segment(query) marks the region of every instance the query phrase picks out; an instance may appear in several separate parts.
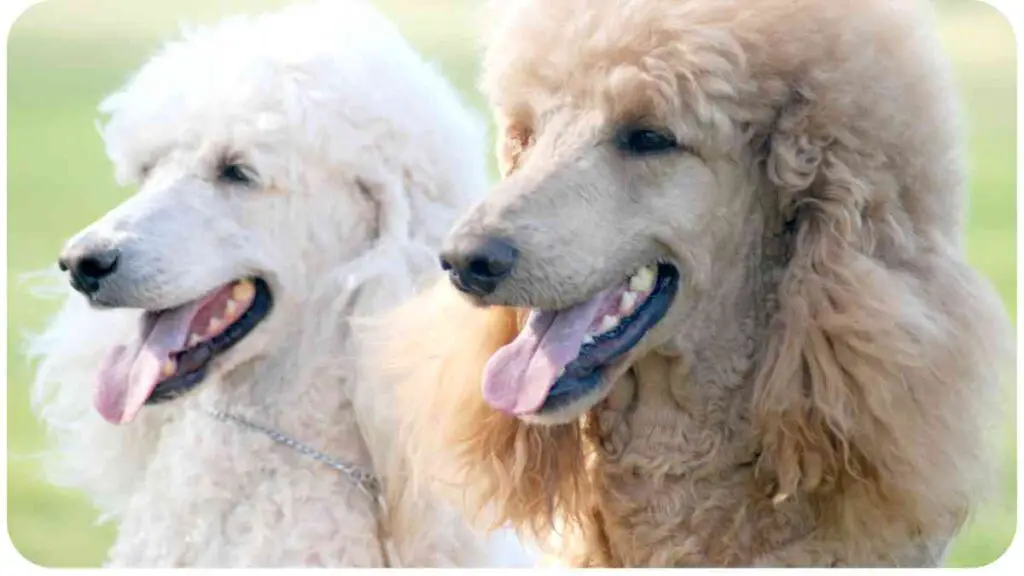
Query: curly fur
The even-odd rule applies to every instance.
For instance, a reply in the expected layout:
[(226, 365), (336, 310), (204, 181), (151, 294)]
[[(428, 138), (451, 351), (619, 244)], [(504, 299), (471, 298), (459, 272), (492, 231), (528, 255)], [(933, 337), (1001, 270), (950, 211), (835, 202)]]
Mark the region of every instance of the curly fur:
[[(137, 337), (140, 306), (100, 311), (72, 293), (46, 331), (32, 341), (31, 354), (39, 360), (33, 404), (56, 444), (48, 467), (53, 482), (85, 491), (119, 531), (108, 561), (111, 566), (430, 566), (522, 563), (517, 544), (503, 535), (487, 542), (461, 522), (453, 509), (421, 491), (417, 502), (390, 501), (388, 517), (348, 479), (258, 433), (212, 419), (202, 409), (215, 407), (248, 417), (383, 478), (392, 493), (411, 489), (397, 473), (407, 460), (394, 435), (393, 388), (361, 378), (353, 360), (360, 353), (350, 320), (385, 310), (413, 291), (457, 212), (479, 197), (486, 183), (482, 122), (472, 117), (449, 85), (417, 56), (389, 23), (362, 1), (299, 5), (274, 14), (229, 19), (213, 27), (194, 30), (164, 48), (100, 108), (109, 117), (100, 131), (121, 182), (139, 185), (139, 191), (71, 241), (120, 241), (126, 262), (118, 267), (119, 291), (103, 298), (128, 298), (160, 308), (185, 301), (241, 275), (261, 275), (271, 284), (275, 301), (270, 317), (214, 365), (196, 392), (167, 404), (146, 407), (133, 423), (115, 427), (97, 416), (90, 398), (100, 361), (112, 347)], [(243, 156), (259, 176), (259, 190), (210, 188), (207, 170), (226, 154)], [(412, 515), (426, 527), (414, 532), (399, 524)]]
[[(486, 523), (510, 522), (565, 563), (594, 566), (935, 566), (976, 503), (990, 470), (983, 439), (1002, 362), (1012, 348), (1004, 312), (992, 288), (966, 264), (961, 246), (964, 205), (963, 153), (953, 86), (933, 32), (929, 5), (911, 0), (819, 1), (525, 0), (497, 5), (482, 78), (500, 127), (498, 153), (506, 178), (456, 228), (492, 230), (514, 240), (523, 252), (511, 276), (479, 307), (442, 280), (379, 325), (386, 377), (404, 380), (408, 437), (417, 439), (419, 474), (432, 476), (470, 511), (487, 510)], [(644, 234), (655, 234), (682, 268), (685, 283), (666, 318), (634, 349), (603, 397), (570, 423), (546, 426), (499, 414), (485, 405), (479, 391), (484, 363), (521, 327), (523, 306), (562, 307), (598, 290), (594, 278), (615, 278), (644, 261)], [(667, 126), (694, 152), (630, 164), (602, 148), (610, 126), (641, 120)]]

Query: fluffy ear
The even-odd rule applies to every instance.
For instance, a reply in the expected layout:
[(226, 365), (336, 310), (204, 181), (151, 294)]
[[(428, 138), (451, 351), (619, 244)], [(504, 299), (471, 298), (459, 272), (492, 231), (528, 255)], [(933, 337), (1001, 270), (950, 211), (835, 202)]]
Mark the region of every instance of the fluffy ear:
[[(484, 528), (494, 528), (509, 523), (542, 546), (548, 535), (556, 512), (567, 515), (570, 522), (583, 501), (583, 464), (581, 434), (578, 426), (545, 427), (529, 426), (484, 404), (480, 389), (484, 366), (493, 353), (516, 337), (522, 320), (514, 309), (476, 307), (467, 301), (444, 279), (384, 319), (386, 334), (374, 360), (386, 380), (395, 384), (400, 426), (399, 441), (408, 456), (409, 486), (428, 486), (449, 496)], [(393, 498), (415, 498), (415, 494), (407, 492)]]
[(992, 290), (963, 263), (954, 230), (912, 229), (909, 215), (900, 207), (908, 195), (949, 194), (956, 190), (908, 190), (880, 159), (856, 147), (847, 135), (814, 129), (813, 103), (803, 97), (782, 111), (770, 140), (766, 160), (767, 174), (780, 200), (779, 211), (787, 231), (776, 312), (754, 386), (754, 414), (762, 445), (758, 477), (769, 482), (778, 502), (801, 490), (813, 494), (841, 491), (850, 497), (828, 499), (842, 508), (823, 512), (843, 515), (842, 526), (872, 529), (854, 503), (859, 496), (883, 501), (864, 510), (888, 510), (893, 516), (915, 519), (914, 529), (932, 529), (967, 511), (972, 481), (985, 474), (982, 439), (983, 415), (980, 411), (998, 378), (998, 327), (1005, 326), (1000, 305)]

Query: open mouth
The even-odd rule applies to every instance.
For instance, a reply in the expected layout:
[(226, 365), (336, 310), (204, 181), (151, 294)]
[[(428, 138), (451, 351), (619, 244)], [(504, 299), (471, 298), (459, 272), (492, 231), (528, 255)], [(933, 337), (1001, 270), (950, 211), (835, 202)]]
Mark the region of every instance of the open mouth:
[(237, 280), (222, 286), (203, 297), (171, 309), (145, 312), (142, 317), (140, 338), (135, 344), (115, 347), (106, 358), (99, 372), (94, 400), (95, 406), (103, 418), (112, 423), (127, 423), (134, 419), (143, 406), (172, 400), (194, 389), (205, 377), (208, 365), (218, 355), (224, 353), (250, 333), (269, 313), (272, 306), (272, 297), (267, 283), (259, 278)]
[(668, 263), (659, 263), (655, 266), (644, 266), (626, 281), (603, 291), (586, 301), (559, 311), (531, 311), (525, 327), (513, 342), (498, 350), (489, 360), (484, 373), (483, 392), (485, 400), (494, 408), (515, 415), (537, 414), (555, 411), (570, 404), (600, 387), (603, 369), (614, 364), (641, 341), (644, 335), (662, 319), (670, 307), (679, 286), (679, 271)]

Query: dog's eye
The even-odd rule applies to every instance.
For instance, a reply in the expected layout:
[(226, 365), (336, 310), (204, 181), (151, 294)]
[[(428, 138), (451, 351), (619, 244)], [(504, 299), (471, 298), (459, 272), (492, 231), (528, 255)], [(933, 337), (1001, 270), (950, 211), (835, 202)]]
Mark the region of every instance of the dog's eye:
[(219, 170), (218, 178), (223, 182), (231, 184), (247, 186), (254, 184), (256, 177), (254, 171), (250, 168), (244, 165), (237, 163), (228, 163), (221, 166)]
[(627, 128), (619, 131), (616, 135), (614, 141), (617, 148), (626, 153), (634, 155), (647, 155), (665, 152), (676, 149), (678, 145), (677, 141), (673, 135), (650, 129)]

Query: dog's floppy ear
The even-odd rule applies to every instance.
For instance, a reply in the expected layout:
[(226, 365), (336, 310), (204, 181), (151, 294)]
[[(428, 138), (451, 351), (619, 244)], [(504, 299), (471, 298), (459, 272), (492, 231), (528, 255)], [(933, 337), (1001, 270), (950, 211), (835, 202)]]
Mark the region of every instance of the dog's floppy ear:
[[(976, 282), (954, 252), (923, 252), (899, 203), (905, 195), (922, 192), (902, 189), (875, 152), (856, 149), (856, 143), (833, 122), (817, 120), (818, 106), (806, 93), (797, 95), (779, 114), (768, 139), (764, 166), (779, 203), (778, 227), (785, 231), (776, 311), (754, 383), (753, 412), (762, 447), (757, 471), (779, 502), (801, 490), (811, 493), (833, 490), (859, 491), (886, 504), (880, 507), (923, 522), (931, 501), (964, 501), (954, 477), (966, 474), (956, 455), (975, 453), (980, 435), (970, 427), (973, 414), (956, 411), (978, 405), (976, 394), (990, 376), (988, 341), (977, 312), (988, 312), (981, 304), (966, 313), (957, 310), (956, 298), (976, 302), (991, 293)], [(943, 283), (941, 291), (929, 284)]]

